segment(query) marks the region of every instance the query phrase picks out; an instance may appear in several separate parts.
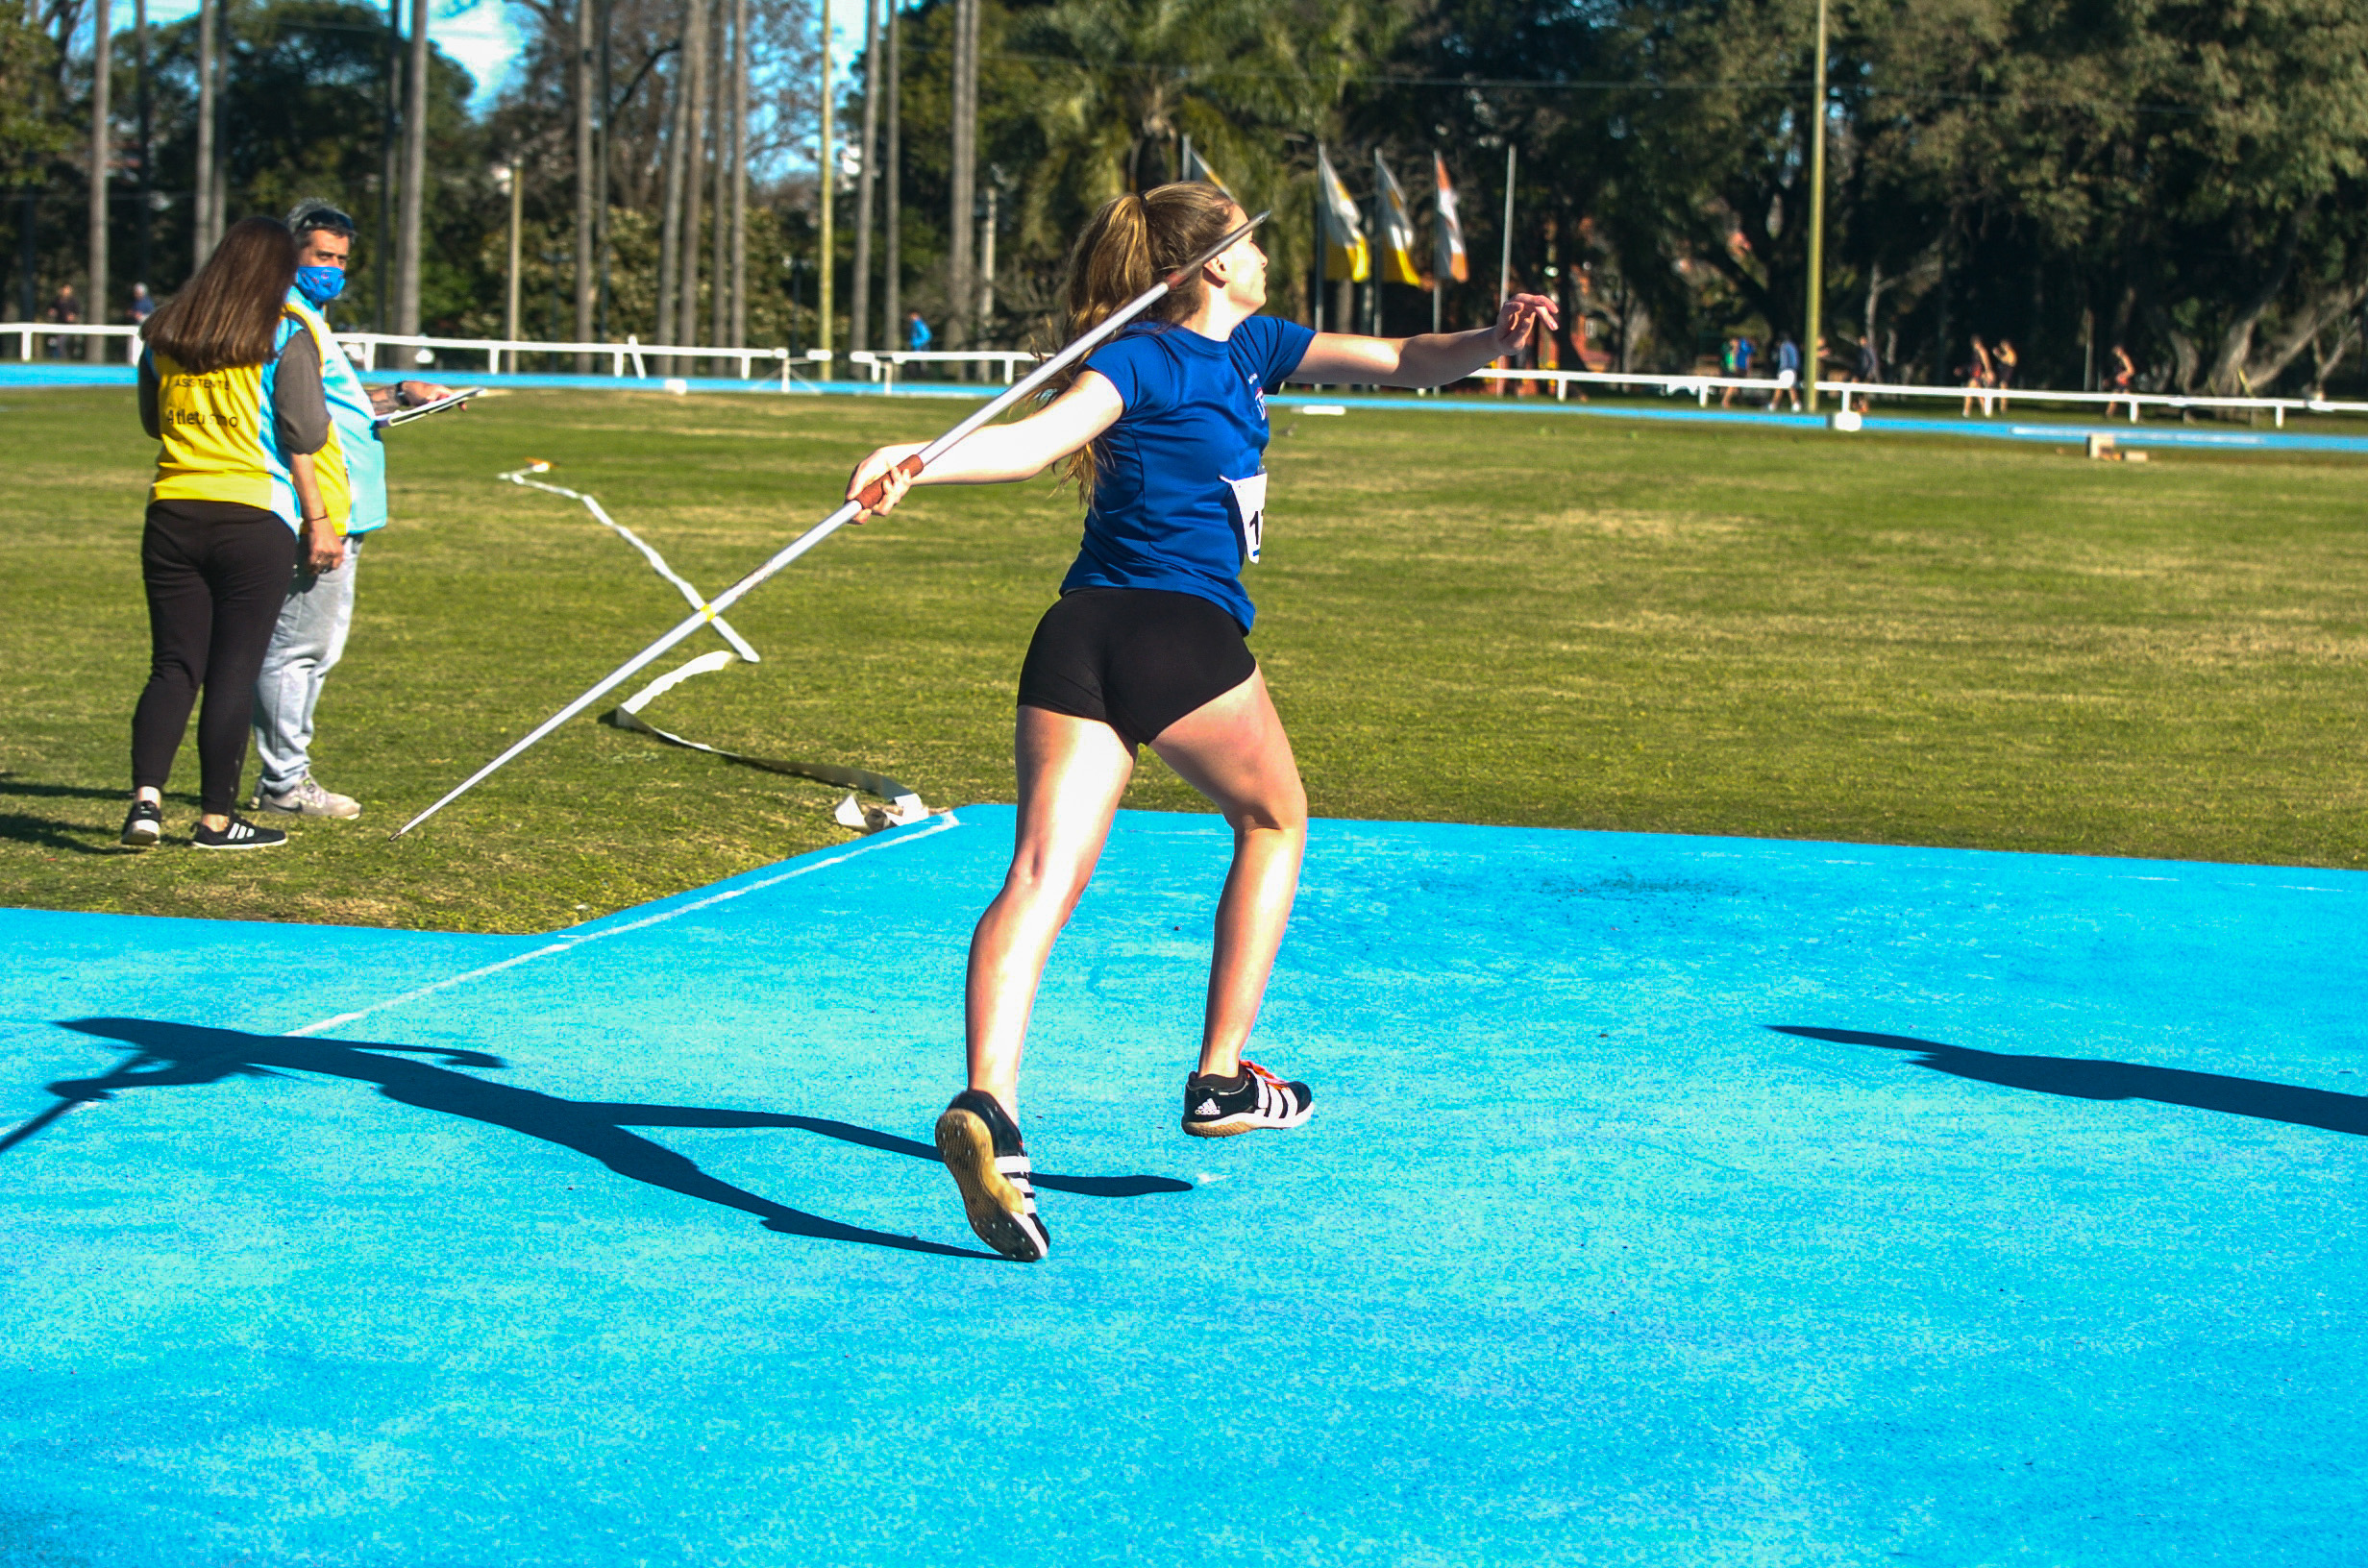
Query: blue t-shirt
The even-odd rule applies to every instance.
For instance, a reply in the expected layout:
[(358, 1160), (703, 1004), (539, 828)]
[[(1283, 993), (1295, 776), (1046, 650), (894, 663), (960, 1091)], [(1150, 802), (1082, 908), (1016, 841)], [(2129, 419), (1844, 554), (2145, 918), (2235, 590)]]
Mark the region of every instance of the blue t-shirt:
[(1298, 365), (1316, 334), (1309, 329), (1272, 316), (1246, 319), (1221, 342), (1173, 324), (1135, 322), (1087, 358), (1086, 367), (1105, 377), (1119, 392), (1124, 411), (1098, 441), (1096, 485), (1077, 559), (1062, 583), (1062, 592), (1090, 587), (1152, 589), (1196, 594), (1223, 607), (1246, 633), (1255, 612), (1238, 578), (1244, 561), (1255, 558), (1263, 512), (1264, 453), (1269, 437), (1265, 400)]

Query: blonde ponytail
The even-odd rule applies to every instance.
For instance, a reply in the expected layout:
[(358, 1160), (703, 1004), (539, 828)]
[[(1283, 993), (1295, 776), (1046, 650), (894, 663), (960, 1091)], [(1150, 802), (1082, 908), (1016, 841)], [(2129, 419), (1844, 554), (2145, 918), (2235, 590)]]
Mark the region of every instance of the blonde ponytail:
[[(1096, 213), (1074, 246), (1069, 263), (1060, 341), (1070, 342), (1107, 320), (1116, 310), (1223, 236), (1240, 219), (1240, 208), (1221, 191), (1203, 183), (1178, 183), (1116, 197)], [(1183, 281), (1147, 312), (1150, 319), (1174, 323), (1191, 314), (1201, 306), (1206, 284), (1196, 276)], [(1065, 461), (1062, 477), (1076, 482), (1082, 501), (1091, 504), (1098, 468), (1096, 445), (1089, 445)], [(1068, 370), (1047, 392), (1048, 401), (1068, 390), (1084, 367), (1080, 364)]]

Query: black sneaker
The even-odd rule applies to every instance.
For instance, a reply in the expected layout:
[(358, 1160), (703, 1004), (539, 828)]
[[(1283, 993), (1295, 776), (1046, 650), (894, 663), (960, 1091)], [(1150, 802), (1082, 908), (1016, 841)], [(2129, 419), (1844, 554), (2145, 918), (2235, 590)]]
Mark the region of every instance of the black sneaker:
[(1048, 1256), (1048, 1232), (1038, 1213), (1031, 1167), (1017, 1126), (991, 1094), (968, 1089), (956, 1096), (935, 1123), (935, 1144), (962, 1194), (969, 1222), (976, 1235), (1002, 1256), (1021, 1262), (1038, 1262)]
[(200, 823), (193, 831), (191, 841), (194, 847), (201, 849), (238, 849), (276, 846), (286, 843), (287, 835), (282, 830), (259, 826), (233, 812), (226, 827), (216, 830)]
[(125, 820), (119, 841), (124, 846), (136, 850), (144, 850), (155, 846), (161, 840), (162, 824), (160, 807), (156, 803), (141, 799), (134, 802)]
[(1196, 1073), (1188, 1078), (1181, 1129), (1188, 1135), (1204, 1138), (1229, 1137), (1259, 1130), (1296, 1128), (1312, 1115), (1312, 1090), (1304, 1083), (1284, 1081), (1252, 1062), (1243, 1060), (1240, 1073), (1231, 1079)]

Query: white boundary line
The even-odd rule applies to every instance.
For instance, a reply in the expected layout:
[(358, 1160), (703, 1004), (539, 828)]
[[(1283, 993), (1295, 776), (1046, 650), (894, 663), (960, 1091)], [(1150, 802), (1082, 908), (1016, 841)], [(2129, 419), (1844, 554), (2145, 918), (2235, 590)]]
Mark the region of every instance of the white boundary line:
[(537, 948), (413, 990), (358, 1010), (345, 1012), (284, 1033), (286, 1038), (313, 1036), (547, 956), (571, 951), (599, 940), (641, 930), (845, 863), (863, 855), (925, 839), (963, 825), (950, 810), (936, 825), (888, 838), (872, 839), (826, 859), (806, 862), (785, 871), (715, 894), (636, 920), (555, 941)]

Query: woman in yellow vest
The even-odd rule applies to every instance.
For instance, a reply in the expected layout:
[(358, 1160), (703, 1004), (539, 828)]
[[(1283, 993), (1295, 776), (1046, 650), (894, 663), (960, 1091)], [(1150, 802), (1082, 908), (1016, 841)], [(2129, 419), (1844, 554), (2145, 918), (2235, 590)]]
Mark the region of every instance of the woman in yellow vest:
[(132, 723), (134, 801), (120, 837), (128, 847), (147, 849), (162, 836), (161, 793), (199, 694), (200, 818), (190, 839), (197, 848), (261, 847), (284, 843), (285, 833), (251, 823), (235, 814), (258, 674), (297, 559), (300, 533), (333, 544), (344, 527), (346, 482), (325, 400), (319, 339), (284, 304), (298, 262), (293, 235), (276, 220), (253, 216), (233, 226), (196, 277), (143, 324), (138, 400), (143, 427), (162, 443), (142, 538), (142, 567), (152, 628), (152, 668)]

